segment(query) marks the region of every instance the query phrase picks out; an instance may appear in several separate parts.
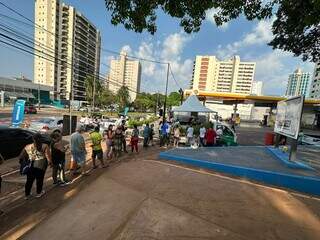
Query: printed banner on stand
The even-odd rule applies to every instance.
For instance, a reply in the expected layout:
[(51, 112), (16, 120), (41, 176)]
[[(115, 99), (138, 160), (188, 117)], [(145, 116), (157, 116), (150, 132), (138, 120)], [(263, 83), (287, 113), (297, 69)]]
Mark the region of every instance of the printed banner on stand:
[(25, 100), (17, 100), (14, 106), (12, 114), (12, 126), (17, 127), (22, 123), (24, 118)]

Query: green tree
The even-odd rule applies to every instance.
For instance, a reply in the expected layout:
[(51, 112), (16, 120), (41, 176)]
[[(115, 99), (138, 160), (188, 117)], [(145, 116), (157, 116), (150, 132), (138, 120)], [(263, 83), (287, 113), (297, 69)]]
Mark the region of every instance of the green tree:
[(171, 92), (168, 97), (167, 99), (167, 103), (168, 107), (177, 106), (179, 106), (181, 101), (181, 96), (179, 92)]
[(119, 106), (119, 111), (123, 111), (125, 107), (129, 106), (130, 104), (130, 98), (129, 91), (128, 87), (124, 86), (122, 86), (118, 91), (116, 95), (116, 100)]
[(156, 99), (154, 99), (153, 95), (149, 94), (150, 93), (146, 93), (142, 92), (144, 93), (139, 93), (133, 104), (134, 108), (140, 111), (144, 112), (154, 108), (156, 104)]
[(199, 31), (202, 24), (206, 17), (206, 11), (210, 9), (215, 9), (214, 20), (219, 27), (224, 23), (242, 16), (249, 20), (275, 18), (272, 29), (274, 39), (269, 43), (272, 47), (292, 52), (296, 56), (302, 56), (303, 60), (309, 59), (315, 62), (320, 59), (320, 45), (319, 41), (320, 35), (320, 0), (219, 0), (138, 0), (127, 0), (123, 1), (115, 0), (105, 0), (106, 9), (111, 12), (111, 23), (115, 25), (123, 24), (126, 29), (132, 30), (139, 32), (146, 30), (152, 34), (157, 31), (156, 20), (160, 8), (165, 13), (172, 17), (180, 19), (180, 25), (184, 28), (185, 32), (190, 33)]
[[(99, 97), (102, 91), (102, 85), (100, 81), (96, 79), (96, 81), (93, 76), (87, 76), (86, 80), (85, 81), (86, 95), (86, 99), (90, 104), (91, 106), (93, 103), (93, 96), (95, 96), (95, 103), (98, 102), (99, 102)], [(94, 81), (95, 83), (95, 89), (94, 86)]]
[(98, 101), (98, 105), (104, 107), (108, 106), (114, 103), (115, 103), (115, 99), (116, 97), (114, 93), (106, 88), (103, 88), (100, 95), (99, 96)]

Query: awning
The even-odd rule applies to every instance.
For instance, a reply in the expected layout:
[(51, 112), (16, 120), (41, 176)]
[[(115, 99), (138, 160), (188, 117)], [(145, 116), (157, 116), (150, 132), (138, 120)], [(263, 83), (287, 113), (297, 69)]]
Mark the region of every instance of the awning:
[(190, 95), (186, 100), (181, 106), (177, 107), (172, 110), (174, 112), (198, 112), (211, 113), (215, 113), (215, 111), (213, 111), (210, 109), (204, 106), (203, 105), (199, 100), (196, 95)]

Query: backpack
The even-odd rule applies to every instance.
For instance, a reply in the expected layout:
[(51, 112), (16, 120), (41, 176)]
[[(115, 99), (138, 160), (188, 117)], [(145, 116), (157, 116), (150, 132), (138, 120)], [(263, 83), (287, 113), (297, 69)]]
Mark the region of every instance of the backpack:
[(25, 152), (23, 156), (19, 159), (20, 169), (20, 174), (23, 175), (27, 175), (30, 170), (30, 169), (32, 166), (32, 161), (30, 161), (28, 154)]

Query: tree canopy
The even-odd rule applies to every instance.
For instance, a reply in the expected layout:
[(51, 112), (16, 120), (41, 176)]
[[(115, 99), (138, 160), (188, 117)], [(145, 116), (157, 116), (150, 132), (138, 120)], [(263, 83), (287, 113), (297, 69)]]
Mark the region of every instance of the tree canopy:
[(128, 87), (124, 86), (123, 86), (117, 91), (116, 98), (117, 102), (119, 106), (119, 111), (123, 111), (125, 107), (129, 106), (130, 104), (130, 98), (129, 91)]
[(249, 20), (260, 20), (274, 17), (272, 28), (274, 39), (268, 44), (275, 49), (280, 49), (291, 52), (296, 56), (300, 56), (305, 60), (309, 60), (316, 61), (320, 60), (320, 0), (191, 0), (124, 0), (120, 1), (116, 0), (105, 0), (106, 9), (111, 12), (111, 23), (115, 25), (123, 24), (126, 29), (141, 32), (145, 30), (153, 34), (157, 31), (157, 27), (156, 22), (158, 10), (161, 10), (172, 17), (180, 19), (180, 26), (184, 28), (185, 32), (190, 33), (199, 31), (202, 24), (206, 17), (206, 10), (215, 9), (214, 20), (219, 27), (224, 23), (242, 16)]

